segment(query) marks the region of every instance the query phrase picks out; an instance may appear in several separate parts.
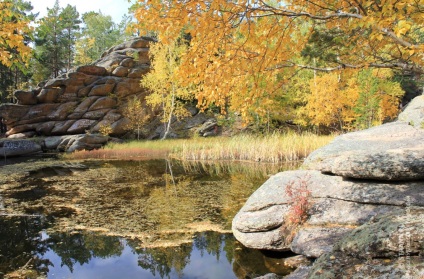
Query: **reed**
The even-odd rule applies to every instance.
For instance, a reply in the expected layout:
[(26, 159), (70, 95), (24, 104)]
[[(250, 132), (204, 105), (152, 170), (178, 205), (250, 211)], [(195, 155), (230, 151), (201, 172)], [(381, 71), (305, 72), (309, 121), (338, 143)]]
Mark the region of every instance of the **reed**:
[(294, 161), (301, 160), (314, 150), (330, 142), (334, 136), (320, 136), (310, 133), (297, 134), (295, 133), (287, 133), (285, 134), (276, 134), (264, 136), (246, 135), (241, 135), (228, 138), (216, 138), (189, 140), (183, 142), (181, 150), (175, 154), (176, 157), (186, 160), (226, 160), (249, 161), (273, 163)]
[(314, 150), (330, 142), (334, 136), (321, 136), (311, 133), (287, 133), (285, 134), (275, 134), (263, 136), (253, 135), (241, 135), (230, 137), (199, 138), (157, 141), (134, 141), (123, 143), (111, 143), (107, 145), (102, 149), (90, 151), (79, 151), (66, 156), (76, 159), (86, 159), (90, 158), (99, 159), (125, 159), (148, 158), (161, 158), (170, 157), (182, 160), (209, 161), (225, 160), (232, 161), (248, 161), (272, 163), (289, 162), (301, 160)]

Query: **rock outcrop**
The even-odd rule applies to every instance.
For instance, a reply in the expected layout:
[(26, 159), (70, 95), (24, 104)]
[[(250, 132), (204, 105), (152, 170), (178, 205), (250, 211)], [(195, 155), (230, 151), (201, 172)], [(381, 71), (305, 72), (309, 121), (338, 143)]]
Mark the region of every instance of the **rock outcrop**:
[[(265, 182), (249, 199), (233, 220), (233, 232), (236, 238), (247, 247), (282, 251), (290, 250), (298, 254), (317, 259), (313, 265), (307, 268), (303, 267), (293, 278), (403, 278), (407, 276), (418, 278), (424, 274), (424, 130), (422, 125), (416, 123), (424, 123), (424, 96), (419, 96), (406, 108), (397, 121), (362, 131), (346, 134), (338, 137), (330, 144), (312, 153), (305, 161), (301, 170), (278, 173)], [(293, 191), (303, 191), (307, 201), (308, 209), (296, 213), (293, 208), (299, 205), (299, 196), (293, 195)], [(291, 222), (292, 214), (304, 214), (304, 220), (301, 224)]]
[[(26, 137), (34, 135), (45, 136), (56, 136), (82, 134), (88, 131), (92, 133), (98, 133), (104, 126), (110, 130), (110, 135), (120, 137), (128, 132), (127, 125), (129, 121), (123, 114), (123, 109), (126, 105), (129, 98), (136, 97), (142, 100), (146, 115), (153, 121), (146, 125), (146, 137), (154, 138), (157, 134), (156, 129), (160, 129), (161, 123), (154, 118), (160, 112), (147, 107), (144, 101), (148, 91), (140, 86), (140, 81), (143, 75), (150, 71), (149, 46), (153, 39), (145, 37), (140, 37), (111, 48), (103, 54), (101, 58), (91, 65), (81, 66), (63, 75), (39, 84), (38, 88), (28, 91), (16, 91), (14, 95), (17, 100), (17, 104), (6, 104), (0, 105), (0, 117), (7, 126), (7, 137)], [(196, 122), (199, 126), (208, 119), (204, 116), (199, 116)]]
[(81, 134), (77, 135), (54, 136), (43, 138), (39, 138), (35, 140), (27, 139), (8, 139), (0, 141), (0, 157), (27, 156), (44, 151), (51, 151), (72, 152), (80, 150), (89, 150), (98, 149), (111, 140), (116, 140), (109, 137), (98, 134)]

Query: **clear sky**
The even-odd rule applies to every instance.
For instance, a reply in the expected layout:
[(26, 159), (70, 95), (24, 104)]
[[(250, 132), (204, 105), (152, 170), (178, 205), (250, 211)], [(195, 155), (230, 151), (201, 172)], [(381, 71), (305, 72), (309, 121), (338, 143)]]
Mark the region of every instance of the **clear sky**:
[[(69, 4), (72, 6), (76, 6), (77, 11), (82, 15), (84, 12), (94, 11), (98, 12), (100, 10), (104, 15), (108, 15), (112, 16), (114, 22), (118, 24), (121, 20), (123, 15), (128, 13), (128, 8), (132, 5), (126, 0), (59, 0), (60, 7), (64, 8)], [(32, 4), (34, 13), (40, 12), (39, 19), (47, 14), (47, 8), (51, 8), (55, 5), (55, 0), (29, 0)], [(134, 2), (135, 0), (130, 1)]]

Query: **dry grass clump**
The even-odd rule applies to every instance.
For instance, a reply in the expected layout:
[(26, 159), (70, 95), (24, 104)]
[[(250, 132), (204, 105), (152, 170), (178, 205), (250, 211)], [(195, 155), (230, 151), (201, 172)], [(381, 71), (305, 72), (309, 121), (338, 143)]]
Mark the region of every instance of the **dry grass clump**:
[(233, 161), (248, 161), (272, 163), (288, 162), (301, 160), (314, 150), (330, 142), (334, 136), (321, 136), (310, 133), (285, 133), (287, 134), (259, 135), (240, 135), (232, 137), (196, 138), (182, 140), (180, 139), (173, 139), (158, 141), (134, 141), (123, 143), (111, 143), (107, 145), (102, 149), (90, 151), (79, 151), (66, 156), (69, 158), (78, 159), (126, 159), (149, 158), (165, 158), (169, 156), (178, 159), (185, 160), (208, 161), (226, 160)]
[(81, 160), (84, 159), (135, 159), (156, 158), (165, 158), (169, 153), (165, 150), (153, 150), (141, 148), (114, 149), (102, 148), (104, 149), (93, 150), (89, 151), (87, 150), (77, 151), (73, 153), (64, 155), (66, 157), (64, 158)]
[(183, 143), (181, 151), (177, 152), (177, 157), (187, 160), (236, 160), (274, 163), (283, 162), (295, 161), (303, 159), (310, 153), (320, 147), (330, 142), (334, 136), (320, 136), (310, 133), (299, 134), (293, 133), (286, 134), (276, 134), (264, 136), (242, 135), (229, 138), (213, 138), (192, 140), (188, 140)]

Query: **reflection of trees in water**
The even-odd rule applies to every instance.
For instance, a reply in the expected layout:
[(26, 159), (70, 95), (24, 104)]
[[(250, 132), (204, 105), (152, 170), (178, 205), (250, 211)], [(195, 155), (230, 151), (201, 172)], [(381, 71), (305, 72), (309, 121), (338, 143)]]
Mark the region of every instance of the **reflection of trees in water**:
[[(63, 191), (71, 187), (78, 195), (72, 200), (67, 199), (66, 206), (79, 208), (75, 213), (64, 218), (57, 216), (56, 222), (50, 230), (62, 231), (77, 224), (89, 229), (96, 228), (106, 229), (111, 233), (123, 236), (137, 236), (142, 242), (133, 245), (144, 247), (167, 243), (180, 243), (192, 239), (192, 232), (211, 229), (210, 224), (216, 229), (229, 229), (234, 216), (250, 194), (268, 178), (249, 169), (253, 165), (232, 167), (221, 164), (217, 167), (202, 165), (188, 169), (173, 161), (156, 160), (152, 161), (126, 162), (114, 161), (98, 163), (97, 168), (89, 168), (83, 173), (76, 173), (67, 181), (63, 176), (55, 186), (56, 191), (38, 199), (36, 203), (30, 200), (25, 203), (29, 207), (33, 206), (35, 213), (41, 204), (47, 210), (54, 211), (54, 203), (62, 205), (64, 197), (60, 196)], [(21, 245), (24, 233), (33, 235), (28, 243), (28, 251), (36, 251), (40, 255), (50, 248), (62, 258), (62, 265), (72, 270), (76, 264), (88, 263), (93, 257), (104, 258), (121, 254), (124, 246), (118, 238), (102, 236), (91, 233), (74, 234), (60, 233), (51, 233), (47, 242), (40, 237), (40, 229), (16, 228), (12, 222), (0, 226), (0, 233), (11, 235), (6, 237), (1, 237), (0, 242), (6, 251), (22, 251), (23, 247), (16, 249), (9, 242)], [(193, 245), (183, 245), (176, 248), (137, 249), (141, 266), (145, 266), (159, 274), (169, 275), (170, 270), (181, 272), (190, 260), (190, 254), (192, 249), (214, 256), (219, 260), (224, 250), (228, 262), (233, 262), (235, 256), (238, 252), (233, 249), (234, 241), (231, 236), (208, 232), (198, 236)], [(10, 257), (21, 257), (14, 268), (24, 265), (30, 259), (22, 253), (0, 257), (0, 270), (11, 262)], [(15, 230), (18, 236), (10, 241), (4, 239), (12, 237)], [(14, 208), (13, 203), (7, 203), (8, 208)], [(55, 176), (48, 178), (55, 183)], [(36, 225), (27, 224), (32, 228)]]
[(0, 272), (7, 273), (18, 269), (30, 262), (34, 269), (39, 273), (46, 272), (51, 264), (48, 260), (41, 260), (37, 255), (44, 254), (48, 249), (47, 241), (42, 239), (41, 230), (46, 227), (44, 220), (38, 217), (6, 217), (2, 216), (0, 219)]
[(50, 235), (49, 242), (50, 248), (60, 257), (62, 262), (61, 266), (66, 265), (72, 273), (73, 272), (73, 268), (76, 263), (81, 265), (89, 263), (91, 259), (95, 257), (102, 258), (107, 258), (113, 256), (120, 256), (124, 248), (123, 244), (118, 237), (103, 236), (95, 233), (88, 233), (90, 232), (78, 234), (56, 233)]
[(202, 257), (206, 251), (210, 255), (215, 256), (219, 262), (222, 251), (225, 251), (227, 260), (230, 264), (233, 261), (234, 243), (235, 242), (234, 237), (230, 234), (222, 234), (209, 231), (211, 232), (206, 232), (198, 234), (194, 241), (194, 245), (196, 249), (200, 251)]
[(139, 266), (146, 270), (149, 270), (155, 277), (158, 273), (162, 278), (169, 277), (173, 269), (181, 278), (184, 269), (190, 261), (190, 257), (192, 250), (192, 245), (187, 244), (176, 247), (169, 247), (151, 248), (137, 249), (136, 252), (138, 255), (138, 262)]
[(199, 251), (202, 258), (206, 253), (215, 257), (219, 261), (223, 251), (225, 251), (226, 257), (229, 263), (232, 263), (234, 250), (234, 237), (230, 234), (222, 234), (214, 232), (206, 232), (196, 234), (193, 244), (184, 244), (179, 246), (171, 247), (147, 248), (137, 248), (138, 242), (136, 241), (128, 241), (128, 245), (138, 254), (138, 262), (139, 266), (151, 272), (155, 276), (158, 274), (161, 278), (170, 277), (171, 272), (175, 271), (179, 277), (183, 277), (183, 272), (186, 266), (190, 263), (190, 258), (194, 248)]

